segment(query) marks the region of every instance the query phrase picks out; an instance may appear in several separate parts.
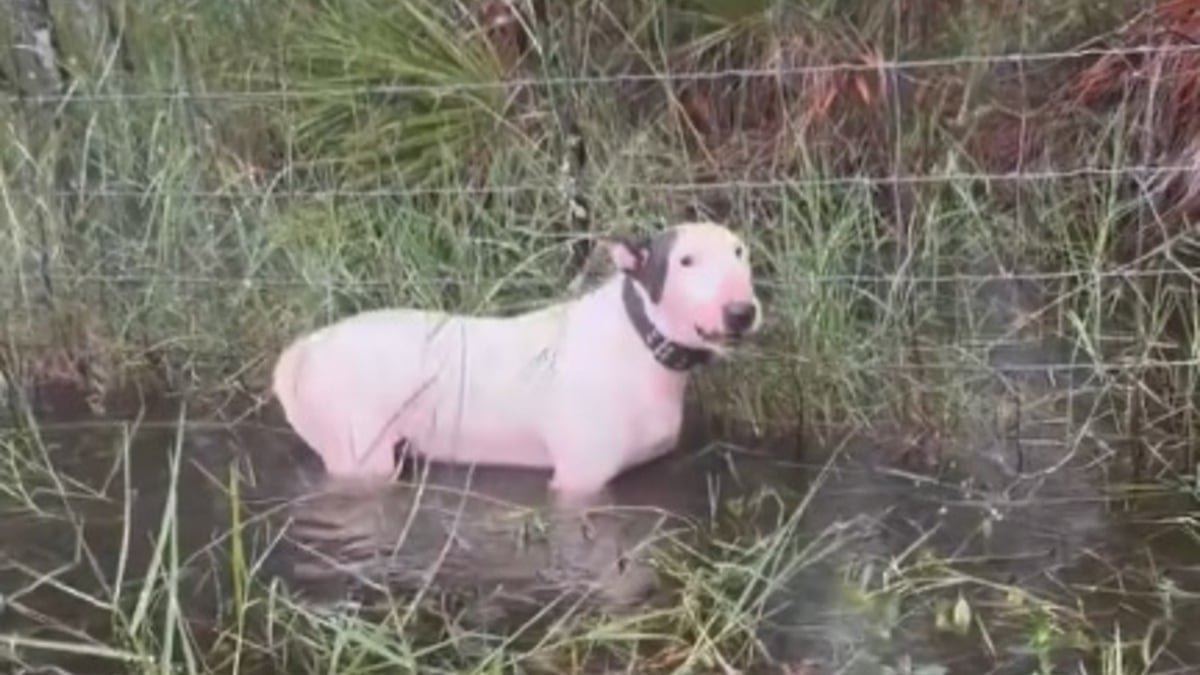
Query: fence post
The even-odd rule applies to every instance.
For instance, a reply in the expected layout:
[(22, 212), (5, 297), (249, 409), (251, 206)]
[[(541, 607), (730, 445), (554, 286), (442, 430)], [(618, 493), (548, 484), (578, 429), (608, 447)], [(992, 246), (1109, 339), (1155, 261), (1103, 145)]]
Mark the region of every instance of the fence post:
[[(7, 173), (4, 181), (21, 190), (34, 193), (54, 182), (54, 167), (52, 138), (55, 126), (56, 97), (63, 93), (65, 84), (60, 58), (54, 37), (53, 23), (48, 0), (9, 0), (12, 11), (5, 13), (0, 49), (5, 73), (18, 100), (11, 107), (11, 126), (3, 130), (6, 135), (11, 134), (33, 160), (33, 164), (21, 162), (20, 168)], [(24, 194), (16, 199), (16, 211), (23, 223), (17, 228), (27, 240), (28, 259), (18, 261), (14, 268), (19, 284), (28, 299), (45, 305), (48, 310), (54, 309), (54, 289), (49, 270), (53, 253), (51, 230), (56, 227), (58, 218), (55, 212), (33, 207), (34, 198)]]
[(8, 65), (6, 70), (18, 93), (32, 97), (56, 95), (62, 91), (63, 82), (59, 67), (58, 53), (54, 44), (51, 15), (47, 0), (10, 0), (15, 10), (8, 14), (5, 39)]

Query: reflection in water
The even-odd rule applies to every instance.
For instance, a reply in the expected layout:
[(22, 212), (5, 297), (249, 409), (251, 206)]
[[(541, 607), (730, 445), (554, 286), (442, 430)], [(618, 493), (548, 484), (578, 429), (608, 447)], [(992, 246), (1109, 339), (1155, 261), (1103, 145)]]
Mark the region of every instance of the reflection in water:
[(610, 607), (624, 607), (645, 599), (656, 587), (656, 577), (646, 558), (647, 549), (680, 525), (670, 514), (652, 508), (605, 508), (589, 514), (586, 520), (560, 515), (543, 505), (544, 477), (492, 475), (482, 470), (447, 477), (434, 475), (382, 487), (330, 482), (310, 497), (293, 502), (287, 510), (291, 523), (286, 541), (291, 548), (289, 576), (311, 590), (331, 582), (331, 576), (339, 577), (337, 596), (352, 588), (382, 592), (389, 589), (417, 590), (426, 586), (486, 595), (495, 609), (517, 604), (539, 607), (567, 593), (583, 593)]

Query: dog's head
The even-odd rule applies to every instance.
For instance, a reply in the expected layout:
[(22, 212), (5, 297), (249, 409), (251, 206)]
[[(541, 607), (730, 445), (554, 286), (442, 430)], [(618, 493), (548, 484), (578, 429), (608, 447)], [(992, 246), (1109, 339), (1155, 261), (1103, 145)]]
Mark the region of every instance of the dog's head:
[(761, 306), (754, 289), (748, 248), (741, 238), (725, 227), (711, 222), (693, 222), (674, 226), (652, 237), (639, 240), (618, 239), (610, 241), (609, 250), (614, 265), (637, 283), (646, 302), (647, 313), (655, 325), (665, 336), (682, 345), (721, 352), (728, 346), (756, 332), (761, 324)]

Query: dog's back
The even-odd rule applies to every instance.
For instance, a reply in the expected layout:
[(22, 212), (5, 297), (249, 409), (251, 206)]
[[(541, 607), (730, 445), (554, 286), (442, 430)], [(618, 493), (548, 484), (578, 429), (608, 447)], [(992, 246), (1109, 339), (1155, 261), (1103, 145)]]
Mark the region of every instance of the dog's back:
[(554, 360), (554, 344), (559, 323), (554, 307), (513, 318), (455, 316), (417, 310), (377, 310), (355, 315), (297, 340), (283, 351), (275, 368), (273, 388), (291, 425), (312, 448), (319, 450), (330, 473), (358, 473), (366, 461), (372, 474), (391, 471), (392, 447), (400, 437), (407, 439), (422, 455), (454, 461), (485, 461), (499, 449), (517, 463), (541, 466), (547, 461), (533, 427)]

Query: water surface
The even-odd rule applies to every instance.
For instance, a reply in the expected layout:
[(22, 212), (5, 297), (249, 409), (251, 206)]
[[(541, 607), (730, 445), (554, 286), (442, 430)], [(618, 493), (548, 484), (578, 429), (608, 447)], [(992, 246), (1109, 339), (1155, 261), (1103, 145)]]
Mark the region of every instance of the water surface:
[[(1184, 525), (1193, 508), (1185, 496), (1143, 500), (1137, 508), (1117, 509), (1108, 489), (1114, 443), (1098, 425), (1082, 431), (1066, 412), (1081, 399), (1048, 397), (1036, 374), (1022, 377), (1028, 401), (1020, 425), (979, 422), (970, 433), (934, 439), (904, 430), (785, 430), (764, 439), (711, 419), (691, 419), (678, 452), (619, 477), (610, 490), (610, 509), (582, 521), (562, 517), (547, 505), (547, 472), (415, 465), (395, 484), (376, 486), (326, 479), (313, 456), (269, 413), (232, 424), (184, 422), (179, 401), (159, 397), (115, 412), (128, 421), (93, 419), (68, 395), (43, 396), (36, 413), (41, 444), (55, 469), (53, 479), (27, 469), (25, 485), (8, 498), (0, 525), (0, 587), (5, 595), (0, 631), (37, 639), (105, 641), (112, 618), (87, 597), (109, 597), (118, 579), (135, 595), (154, 560), (160, 532), (173, 531), (185, 614), (197, 637), (217, 632), (230, 596), (231, 526), (246, 523), (239, 541), (256, 579), (284, 587), (312, 610), (332, 615), (393, 607), (398, 598), (432, 592), (457, 599), (462, 624), (499, 634), (535, 616), (556, 612), (636, 612), (677, 602), (677, 593), (654, 556), (680, 541), (724, 556), (712, 540), (737, 528), (764, 542), (783, 532), (812, 557), (780, 574), (758, 631), (761, 649), (778, 673), (805, 661), (823, 666), (815, 672), (882, 673), (907, 662), (968, 674), (1036, 672), (1038, 653), (1049, 654), (1063, 672), (1101, 672), (1092, 650), (1038, 650), (1035, 642), (1061, 628), (1138, 641), (1150, 631), (1154, 661), (1138, 673), (1184, 673), (1200, 664), (1200, 649), (1185, 629), (1200, 620), (1200, 547)], [(962, 595), (976, 618), (966, 636), (938, 626), (934, 610)], [(98, 663), (23, 649), (21, 662), (54, 662), (91, 673)], [(1060, 602), (1059, 613), (1039, 626), (1031, 602)], [(1032, 594), (1021, 608), (1014, 604), (1013, 588)], [(8, 432), (10, 439), (29, 441), (29, 428)], [(43, 457), (28, 444), (30, 467)]]

